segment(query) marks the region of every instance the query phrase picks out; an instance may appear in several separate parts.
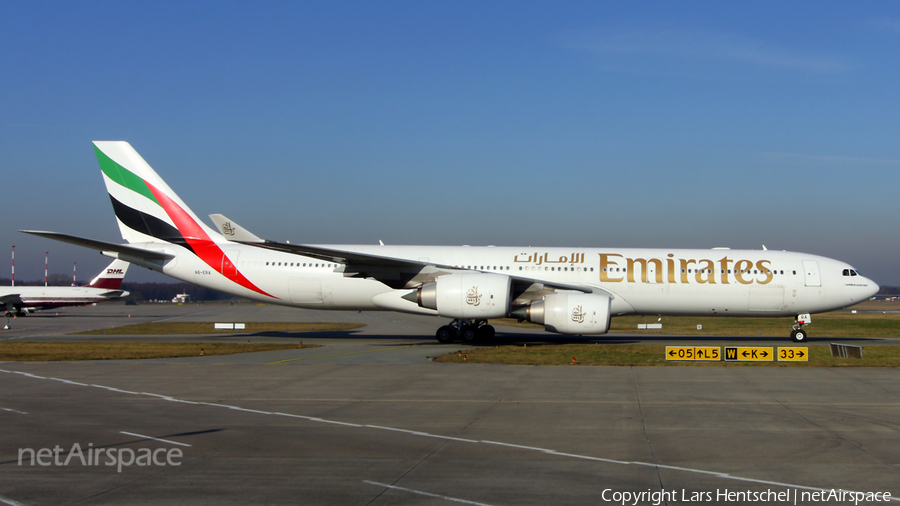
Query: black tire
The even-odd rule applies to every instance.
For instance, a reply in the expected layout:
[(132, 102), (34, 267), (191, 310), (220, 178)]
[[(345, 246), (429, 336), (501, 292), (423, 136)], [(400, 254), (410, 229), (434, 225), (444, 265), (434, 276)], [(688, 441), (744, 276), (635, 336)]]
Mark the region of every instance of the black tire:
[(495, 336), (495, 330), (493, 326), (487, 325), (483, 325), (477, 329), (478, 337), (481, 340), (488, 341), (492, 340)]
[(468, 327), (463, 330), (462, 334), (463, 341), (470, 344), (475, 343), (478, 339), (478, 335), (476, 332), (476, 330), (470, 327)]
[(455, 336), (454, 330), (449, 326), (442, 326), (437, 330), (436, 335), (437, 339), (440, 343), (445, 344), (452, 343)]
[(808, 336), (804, 329), (799, 329), (792, 331), (791, 336), (793, 342), (802, 343), (807, 341)]

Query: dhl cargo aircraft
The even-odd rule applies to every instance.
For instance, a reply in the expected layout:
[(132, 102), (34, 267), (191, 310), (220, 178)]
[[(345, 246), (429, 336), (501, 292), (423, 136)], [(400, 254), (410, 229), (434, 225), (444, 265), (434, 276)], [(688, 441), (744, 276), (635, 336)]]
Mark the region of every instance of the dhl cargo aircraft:
[(101, 302), (121, 299), (129, 295), (129, 292), (119, 289), (129, 266), (127, 262), (116, 259), (86, 286), (20, 286), (0, 287), (0, 306), (4, 307), (7, 316), (22, 315), (39, 310), (70, 306), (86, 305)]
[(343, 310), (385, 310), (440, 316), (453, 320), (436, 331), (439, 342), (450, 342), (457, 338), (470, 342), (495, 335), (488, 318), (514, 317), (543, 325), (550, 332), (573, 335), (597, 335), (607, 333), (612, 315), (795, 316), (791, 339), (805, 342), (809, 314), (834, 310), (868, 299), (880, 288), (845, 262), (803, 253), (766, 250), (696, 249), (546, 248), (351, 245), (302, 245), (263, 240), (221, 215), (210, 215), (218, 231), (205, 225), (126, 141), (95, 141), (94, 146), (125, 246), (51, 232), (31, 231), (27, 233), (97, 249), (103, 253), (189, 282), (254, 300), (303, 308)]

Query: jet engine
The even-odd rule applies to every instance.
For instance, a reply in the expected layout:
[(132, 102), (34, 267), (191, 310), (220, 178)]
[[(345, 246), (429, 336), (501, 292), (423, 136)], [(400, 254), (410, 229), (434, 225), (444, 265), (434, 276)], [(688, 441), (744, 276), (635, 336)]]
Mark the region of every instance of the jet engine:
[(413, 294), (419, 307), (437, 310), (440, 316), (458, 319), (477, 319), (500, 318), (508, 316), (510, 304), (511, 280), (510, 276), (488, 273), (461, 273), (440, 276), (433, 282), (425, 284), (409, 295), (411, 301)]
[(525, 307), (519, 308), (512, 312), (513, 316), (535, 323), (544, 325), (545, 330), (562, 334), (579, 335), (588, 335), (605, 334), (609, 329), (611, 300), (609, 296), (594, 294), (568, 293), (556, 293), (547, 296), (542, 300)]

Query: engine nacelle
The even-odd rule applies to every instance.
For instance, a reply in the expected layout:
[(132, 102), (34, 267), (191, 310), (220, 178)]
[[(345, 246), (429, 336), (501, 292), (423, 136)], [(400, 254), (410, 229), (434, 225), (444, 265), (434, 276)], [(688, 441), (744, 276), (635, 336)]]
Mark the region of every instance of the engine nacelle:
[(511, 280), (510, 276), (488, 273), (461, 273), (441, 276), (419, 288), (416, 293), (416, 302), (422, 307), (437, 310), (440, 316), (461, 319), (476, 319), (499, 318), (508, 316), (510, 304)]
[(604, 334), (609, 331), (611, 300), (609, 296), (594, 294), (567, 293), (557, 293), (546, 296), (543, 301), (539, 301), (514, 312), (514, 316), (522, 317), (531, 322), (544, 325), (545, 330), (562, 334), (581, 335), (589, 335)]

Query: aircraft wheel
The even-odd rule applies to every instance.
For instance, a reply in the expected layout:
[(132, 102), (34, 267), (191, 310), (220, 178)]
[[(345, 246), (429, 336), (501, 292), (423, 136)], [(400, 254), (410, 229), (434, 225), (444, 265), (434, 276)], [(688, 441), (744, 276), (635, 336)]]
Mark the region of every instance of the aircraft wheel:
[(792, 341), (799, 343), (807, 342), (807, 333), (802, 329), (798, 329), (792, 331), (791, 335)]
[(471, 344), (477, 341), (478, 337), (476, 330), (470, 327), (466, 327), (462, 333), (462, 337), (465, 342)]
[(494, 338), (495, 334), (495, 329), (490, 325), (483, 325), (478, 328), (479, 339), (483, 340), (488, 341)]
[(442, 326), (437, 330), (436, 335), (438, 341), (443, 344), (447, 344), (452, 342), (455, 335), (455, 333), (450, 326)]

